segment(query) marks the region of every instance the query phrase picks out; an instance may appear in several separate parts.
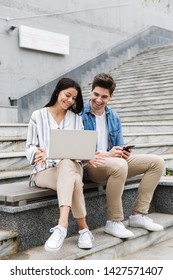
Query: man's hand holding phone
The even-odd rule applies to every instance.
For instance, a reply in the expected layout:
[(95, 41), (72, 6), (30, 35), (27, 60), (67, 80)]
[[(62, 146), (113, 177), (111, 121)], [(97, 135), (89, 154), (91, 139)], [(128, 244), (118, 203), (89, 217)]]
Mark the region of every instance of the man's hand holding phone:
[(127, 145), (123, 147), (123, 151), (126, 150), (124, 151), (128, 151), (134, 148), (136, 146), (134, 145)]
[(130, 157), (131, 149), (132, 149), (136, 146), (134, 145), (127, 145), (123, 147), (122, 151), (123, 153), (122, 154), (122, 158), (127, 159), (128, 159), (129, 155)]

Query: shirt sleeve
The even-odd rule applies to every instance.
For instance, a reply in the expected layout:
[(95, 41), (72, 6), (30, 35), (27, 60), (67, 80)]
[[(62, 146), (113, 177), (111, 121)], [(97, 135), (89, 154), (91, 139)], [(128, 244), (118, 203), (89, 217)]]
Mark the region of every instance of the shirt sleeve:
[(31, 165), (34, 164), (34, 155), (37, 150), (37, 146), (39, 145), (38, 140), (37, 126), (36, 122), (35, 113), (33, 113), (29, 122), (27, 135), (26, 148), (26, 156)]
[(120, 120), (119, 122), (119, 127), (117, 137), (117, 145), (120, 146), (124, 145), (124, 140), (122, 130), (122, 126)]
[(77, 120), (76, 125), (77, 123), (76, 128), (78, 130), (84, 130), (83, 121), (82, 120), (82, 116), (78, 115), (76, 115)]

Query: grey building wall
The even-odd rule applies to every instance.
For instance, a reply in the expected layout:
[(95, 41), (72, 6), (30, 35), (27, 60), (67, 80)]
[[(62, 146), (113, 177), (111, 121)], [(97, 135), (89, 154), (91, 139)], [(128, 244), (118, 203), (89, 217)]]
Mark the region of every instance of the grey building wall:
[(168, 45), (169, 44), (173, 45), (173, 31), (154, 26), (152, 26), (123, 42), (111, 48), (99, 55), (76, 68), (70, 71), (65, 75), (63, 75), (52, 81), (33, 91), (18, 99), (18, 122), (28, 122), (33, 111), (47, 104), (58, 81), (58, 80), (64, 76), (68, 76), (77, 81), (82, 85), (87, 85), (94, 78), (92, 77), (102, 71), (106, 72), (118, 67), (118, 65), (122, 65), (126, 61), (147, 49), (150, 48)]
[[(16, 0), (0, 0), (0, 98), (0, 104), (4, 106), (9, 106), (9, 97), (16, 99), (20, 98), (50, 82), (72, 70), (101, 53), (105, 50), (127, 39), (147, 27), (154, 25), (173, 30), (173, 8), (169, 10), (166, 9), (167, 0), (162, 0), (160, 4), (156, 4), (149, 0), (147, 4), (142, 0), (81, 0), (66, 0), (62, 1), (58, 0), (38, 0), (34, 1)], [(52, 54), (47, 52), (25, 49), (19, 47), (19, 31), (18, 29), (20, 25), (24, 25), (58, 33), (69, 35), (70, 41), (70, 54), (66, 55)], [(11, 25), (17, 26), (14, 31), (8, 32)], [(173, 0), (169, 1), (173, 4)]]

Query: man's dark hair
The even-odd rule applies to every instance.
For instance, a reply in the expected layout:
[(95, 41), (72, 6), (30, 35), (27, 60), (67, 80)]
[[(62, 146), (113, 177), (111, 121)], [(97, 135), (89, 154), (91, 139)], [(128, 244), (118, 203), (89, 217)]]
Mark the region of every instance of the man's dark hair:
[(109, 90), (110, 94), (111, 95), (112, 95), (114, 90), (116, 86), (116, 84), (112, 77), (108, 74), (104, 73), (101, 73), (95, 76), (93, 81), (92, 84), (92, 90), (96, 87), (101, 87)]

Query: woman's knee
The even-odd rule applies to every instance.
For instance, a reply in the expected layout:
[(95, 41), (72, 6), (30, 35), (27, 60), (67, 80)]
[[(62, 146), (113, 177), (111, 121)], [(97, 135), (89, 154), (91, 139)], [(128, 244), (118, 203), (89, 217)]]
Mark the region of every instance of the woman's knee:
[(72, 167), (73, 165), (73, 161), (69, 159), (62, 159), (59, 164), (59, 167), (65, 167), (63, 166), (67, 167), (66, 166)]
[(83, 193), (83, 184), (82, 177), (77, 173), (76, 172), (75, 178), (75, 182), (74, 187), (75, 191), (81, 192), (82, 191)]
[(62, 160), (61, 160), (57, 167), (57, 169), (58, 175), (62, 174), (66, 174), (67, 175), (72, 176), (72, 173), (73, 175), (76, 171), (75, 165), (73, 161), (69, 159), (64, 159)]

